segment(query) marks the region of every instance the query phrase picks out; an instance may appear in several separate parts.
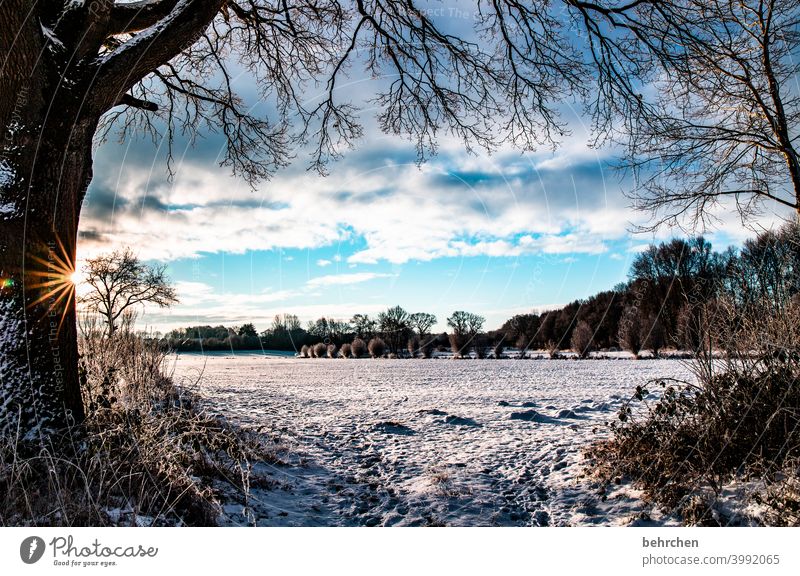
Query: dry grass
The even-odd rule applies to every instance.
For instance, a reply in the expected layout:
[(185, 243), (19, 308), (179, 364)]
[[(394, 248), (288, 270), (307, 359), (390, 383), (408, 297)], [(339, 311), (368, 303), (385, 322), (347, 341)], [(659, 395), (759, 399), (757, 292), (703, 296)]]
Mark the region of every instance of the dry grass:
[[(798, 463), (800, 454), (800, 309), (796, 301), (778, 309), (755, 308), (743, 311), (726, 302), (714, 302), (714, 315), (706, 321), (704, 339), (706, 347), (693, 362), (698, 383), (660, 382), (662, 390), (658, 400), (648, 402), (646, 397), (656, 389), (639, 389), (620, 411), (619, 422), (611, 425), (611, 438), (595, 445), (589, 452), (596, 474), (606, 482), (627, 478), (644, 491), (646, 497), (678, 512), (687, 523), (702, 524), (712, 522), (709, 513), (724, 485), (734, 479), (760, 481), (767, 489), (757, 497), (772, 510), (767, 521), (771, 524), (798, 525)], [(722, 359), (714, 351), (726, 351)]]
[(240, 491), (246, 501), (252, 477), (252, 462), (277, 460), (275, 451), (259, 436), (234, 426), (205, 410), (196, 395), (175, 387), (166, 373), (166, 351), (122, 330), (109, 339), (92, 333), (81, 340), (81, 382), (88, 417), (83, 425), (70, 431), (55, 445), (23, 445), (15, 438), (0, 439), (0, 493), (5, 494), (0, 504), (0, 525), (90, 526), (117, 525), (215, 525), (220, 512), (215, 486)]

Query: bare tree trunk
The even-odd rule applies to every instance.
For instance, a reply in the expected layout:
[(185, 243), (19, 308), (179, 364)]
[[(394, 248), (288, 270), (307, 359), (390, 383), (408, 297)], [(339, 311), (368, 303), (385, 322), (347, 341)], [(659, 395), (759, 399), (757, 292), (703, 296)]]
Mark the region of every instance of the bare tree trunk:
[(110, 304), (109, 303), (108, 308), (109, 312), (108, 312), (106, 320), (107, 326), (107, 334), (109, 338), (113, 337), (115, 330), (114, 319)]
[(79, 384), (77, 334), (74, 287), (69, 276), (74, 269), (80, 205), (91, 177), (91, 142), (96, 124), (68, 112), (81, 109), (54, 95), (58, 110), (37, 106), (35, 99), (20, 107), (16, 119), (3, 127), (5, 134), (0, 146), (2, 169), (0, 184), (0, 274), (4, 278), (0, 304), (0, 435), (18, 436), (27, 440), (54, 438), (54, 433), (82, 420), (84, 415)]

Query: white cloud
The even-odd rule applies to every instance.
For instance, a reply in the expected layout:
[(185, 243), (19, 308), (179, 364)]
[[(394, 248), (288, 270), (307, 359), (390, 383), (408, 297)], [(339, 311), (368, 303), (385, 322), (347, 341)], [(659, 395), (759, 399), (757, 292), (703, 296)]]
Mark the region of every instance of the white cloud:
[[(343, 254), (349, 263), (371, 263), (382, 261), (399, 264), (414, 260), (429, 260), (443, 256), (511, 256), (536, 249), (534, 245), (521, 246), (513, 239), (525, 234), (554, 237), (574, 229), (593, 236), (592, 245), (625, 233), (623, 218), (598, 216), (598, 209), (608, 205), (603, 196), (618, 196), (618, 191), (591, 191), (585, 177), (567, 178), (565, 184), (551, 172), (539, 174), (533, 165), (535, 159), (518, 154), (476, 158), (465, 155), (443, 156), (420, 168), (414, 164), (379, 162), (369, 155), (354, 153), (325, 178), (303, 171), (286, 171), (255, 192), (230, 178), (223, 170), (185, 163), (172, 183), (150, 181), (151, 172), (131, 164), (122, 166), (117, 175), (98, 167), (97, 186), (104, 186), (115, 195), (114, 212), (96, 214), (87, 209), (81, 227), (92, 234), (81, 242), (82, 255), (108, 249), (109, 243), (136, 246), (142, 257), (168, 260), (216, 252), (238, 253), (259, 249), (312, 249), (361, 238), (366, 245), (355, 254)], [(339, 262), (344, 257), (337, 253), (331, 261)], [(317, 264), (324, 267), (330, 260), (322, 259)], [(596, 217), (604, 226), (592, 222)], [(574, 187), (582, 187), (578, 196)]]
[(317, 287), (337, 285), (351, 285), (365, 282), (381, 278), (390, 278), (395, 276), (391, 274), (363, 272), (365, 273), (354, 273), (329, 275), (313, 278), (307, 281), (306, 285), (309, 287)]
[(318, 259), (315, 264), (319, 267), (324, 267), (328, 266), (333, 263), (329, 260), (325, 259)]
[[(95, 187), (114, 195), (113, 211), (94, 213), (90, 207), (102, 199), (93, 191), (81, 228), (91, 233), (79, 245), (82, 257), (121, 244), (136, 246), (141, 257), (167, 260), (218, 252), (241, 253), (248, 250), (309, 249), (339, 245), (342, 253), (316, 262), (321, 268), (344, 258), (349, 264), (370, 264), (384, 261), (394, 264), (448, 257), (513, 257), (525, 254), (603, 253), (608, 242), (629, 236), (629, 220), (642, 223), (644, 216), (630, 210), (621, 189), (629, 185), (605, 168), (605, 158), (576, 138), (569, 139), (557, 153), (522, 154), (515, 152), (471, 156), (448, 144), (432, 161), (418, 168), (405, 150), (388, 141), (354, 152), (332, 167), (331, 175), (324, 178), (293, 166), (254, 191), (229, 176), (224, 170), (184, 161), (172, 183), (151, 179), (161, 168), (126, 163), (118, 167), (98, 163)], [(745, 232), (728, 216), (723, 224), (729, 237), (740, 238)], [(352, 254), (351, 241), (360, 248)]]

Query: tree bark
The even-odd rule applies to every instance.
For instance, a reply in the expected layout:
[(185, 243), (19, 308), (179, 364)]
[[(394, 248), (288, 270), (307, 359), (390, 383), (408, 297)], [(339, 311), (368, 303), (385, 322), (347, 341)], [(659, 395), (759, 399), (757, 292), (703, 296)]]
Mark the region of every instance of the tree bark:
[[(102, 114), (120, 103), (122, 96), (141, 78), (191, 45), (212, 20), (225, 0), (166, 0), (154, 5), (141, 3), (119, 6), (111, 4), (68, 5), (41, 3), (34, 8), (23, 0), (5, 0), (0, 3), (0, 108), (0, 435), (49, 442), (62, 431), (83, 419), (78, 363), (78, 348), (74, 288), (69, 277), (74, 269), (80, 207), (92, 176), (92, 140)], [(110, 33), (148, 28), (108, 58), (95, 58), (103, 39)]]
[(3, 139), (0, 143), (0, 270), (2, 281), (0, 304), (0, 435), (28, 441), (39, 440), (49, 443), (71, 426), (81, 421), (84, 415), (79, 381), (77, 332), (74, 287), (69, 276), (74, 270), (80, 206), (91, 178), (92, 169), (91, 148), (96, 121), (81, 116), (81, 97), (68, 93), (52, 92), (52, 100), (40, 97), (39, 91), (48, 89), (48, 82), (34, 76), (28, 90), (30, 96), (17, 106), (13, 121), (3, 126)]

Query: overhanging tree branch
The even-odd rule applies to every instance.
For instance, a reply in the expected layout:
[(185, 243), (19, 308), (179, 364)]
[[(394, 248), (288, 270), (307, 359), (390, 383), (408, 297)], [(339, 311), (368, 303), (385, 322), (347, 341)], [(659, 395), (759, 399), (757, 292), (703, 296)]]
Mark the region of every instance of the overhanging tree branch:
[(121, 4), (116, 2), (110, 12), (108, 24), (108, 35), (129, 34), (142, 31), (156, 24), (170, 14), (180, 0), (139, 0), (139, 1)]

